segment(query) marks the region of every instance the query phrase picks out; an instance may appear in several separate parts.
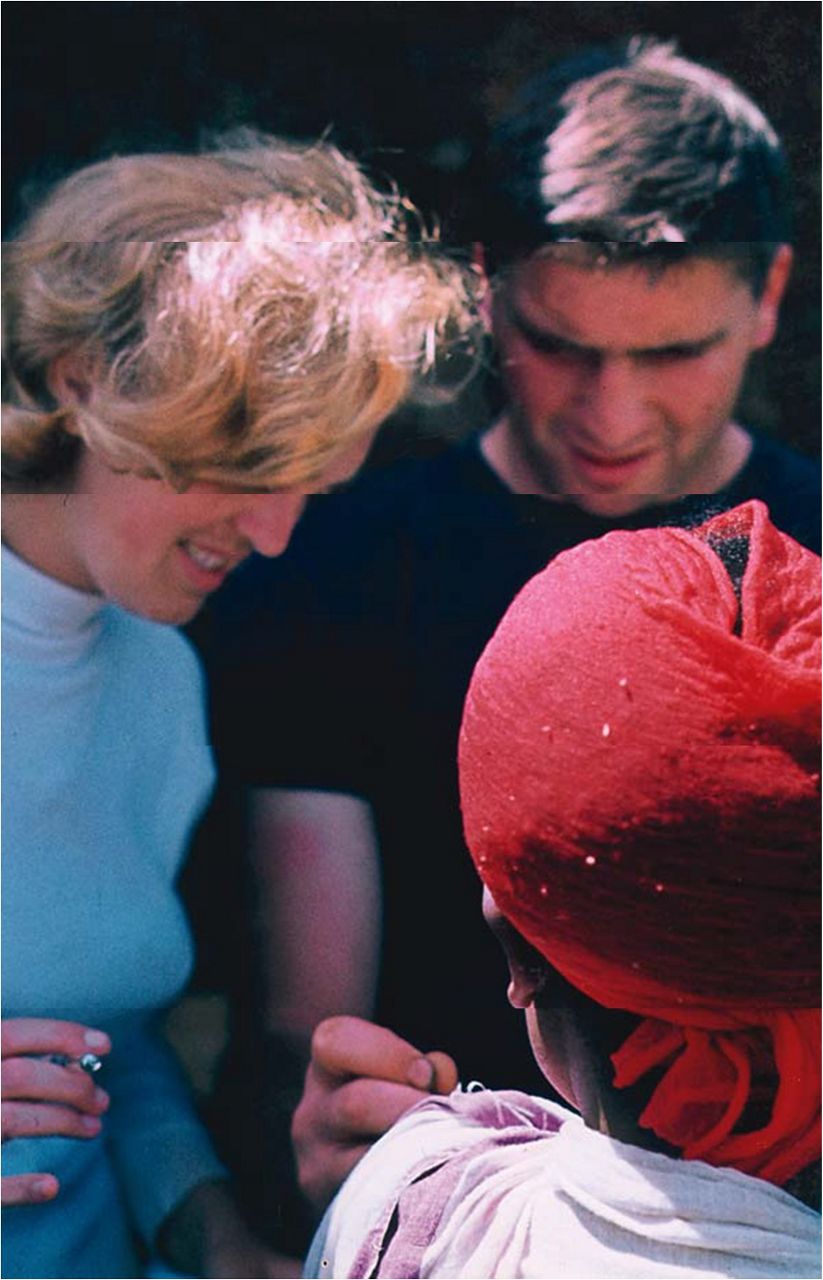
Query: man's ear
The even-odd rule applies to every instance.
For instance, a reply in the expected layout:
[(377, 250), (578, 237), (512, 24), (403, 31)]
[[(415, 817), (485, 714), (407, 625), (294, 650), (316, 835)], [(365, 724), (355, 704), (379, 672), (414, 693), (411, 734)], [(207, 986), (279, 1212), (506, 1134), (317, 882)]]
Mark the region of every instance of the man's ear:
[[(91, 365), (88, 357), (77, 352), (65, 352), (52, 361), (47, 371), (46, 380), (49, 390), (62, 408), (72, 408), (86, 404), (91, 397), (92, 383)], [(65, 424), (70, 433), (73, 429), (70, 421)]]
[(777, 249), (768, 270), (766, 281), (758, 302), (758, 314), (753, 347), (758, 350), (770, 345), (776, 333), (780, 306), (790, 277), (794, 256), (792, 248), (786, 244), (780, 244)]

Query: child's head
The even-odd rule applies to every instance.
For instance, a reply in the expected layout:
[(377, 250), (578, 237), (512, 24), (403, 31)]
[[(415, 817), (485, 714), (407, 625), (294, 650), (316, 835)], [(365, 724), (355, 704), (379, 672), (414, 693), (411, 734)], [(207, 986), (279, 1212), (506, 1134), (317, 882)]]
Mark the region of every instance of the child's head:
[(629, 1039), (601, 1044), (604, 1059), (612, 1050), (617, 1088), (646, 1083), (649, 1098), (639, 1122), (686, 1156), (734, 1166), (781, 1184), (819, 1155), (819, 882), (820, 606), (819, 559), (774, 529), (762, 504), (751, 503), (692, 531), (669, 529), (612, 534), (559, 556), (519, 594), (475, 668), (459, 742), (461, 789), (466, 838), (482, 879), (509, 924), (567, 985), (600, 1009), (633, 1016)]

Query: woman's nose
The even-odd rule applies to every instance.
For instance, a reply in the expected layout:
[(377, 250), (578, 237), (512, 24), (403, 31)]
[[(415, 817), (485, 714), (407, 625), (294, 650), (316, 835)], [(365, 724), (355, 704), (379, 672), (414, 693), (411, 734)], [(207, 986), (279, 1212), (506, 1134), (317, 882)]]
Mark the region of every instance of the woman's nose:
[(256, 495), (248, 499), (243, 509), (235, 518), (235, 525), (239, 533), (262, 555), (272, 557), (279, 555), (285, 550), (305, 505), (305, 494), (282, 493), (269, 495)]

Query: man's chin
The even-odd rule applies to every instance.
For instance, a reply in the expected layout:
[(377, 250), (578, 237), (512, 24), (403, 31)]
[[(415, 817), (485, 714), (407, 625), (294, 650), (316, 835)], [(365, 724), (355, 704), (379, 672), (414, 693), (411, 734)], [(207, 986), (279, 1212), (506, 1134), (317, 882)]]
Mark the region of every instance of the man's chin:
[(616, 519), (632, 515), (646, 508), (670, 500), (671, 495), (656, 493), (576, 493), (568, 495), (568, 500), (583, 511), (592, 516), (607, 519)]

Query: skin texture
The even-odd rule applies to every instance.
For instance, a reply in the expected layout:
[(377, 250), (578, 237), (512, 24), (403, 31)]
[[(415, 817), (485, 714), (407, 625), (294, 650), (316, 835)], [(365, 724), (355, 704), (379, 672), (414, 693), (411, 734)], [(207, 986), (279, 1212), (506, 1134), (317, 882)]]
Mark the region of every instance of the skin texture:
[(634, 263), (602, 268), (538, 256), (514, 264), (498, 288), (493, 305), (493, 326), (509, 397), (509, 413), (488, 432), (482, 445), (487, 460), (513, 490), (571, 502), (597, 516), (621, 516), (666, 497), (719, 490), (735, 476), (749, 455), (750, 439), (731, 419), (749, 356), (772, 340), (791, 263), (791, 250), (780, 246), (760, 298), (724, 263), (701, 258), (670, 267), (656, 276)]
[[(104, 1033), (82, 1025), (59, 1020), (19, 1018), (4, 1020), (0, 1029), (0, 1047), (2, 1051), (2, 1139), (43, 1134), (59, 1134), (80, 1139), (94, 1138), (101, 1132), (103, 1115), (109, 1106), (108, 1094), (94, 1084), (91, 1077), (75, 1065), (61, 1066), (50, 1063), (42, 1055), (61, 1053), (75, 1059), (90, 1051), (101, 1057), (110, 1051), (110, 1041)], [(33, 1174), (2, 1177), (2, 1205), (34, 1203), (52, 1199), (59, 1191), (57, 1179), (51, 1174)]]
[(312, 1043), (312, 1056), (301, 1101), (294, 1116), (292, 1129), (301, 1187), (315, 1208), (321, 1211), (375, 1139), (418, 1102), (431, 1094), (448, 1094), (456, 1087), (458, 1076), (454, 1062), (446, 1054), (435, 1052), (425, 1054), (387, 1029), (356, 1017), (333, 1017), (322, 1022), (315, 1031)]
[(489, 890), (483, 889), (483, 915), (504, 953), (509, 970), (508, 1000), (514, 1008), (523, 1010), (531, 1048), (540, 1070), (558, 1094), (578, 1112), (589, 1127), (646, 1149), (662, 1150), (665, 1146), (637, 1124), (636, 1114), (625, 1093), (614, 1089), (609, 1053), (621, 1043), (637, 1023), (630, 1015), (603, 1010), (572, 987), (514, 928), (500, 912)]
[[(437, 1052), (424, 1054), (386, 1029), (356, 1017), (334, 1017), (322, 1022), (315, 1031), (304, 1090), (292, 1127), (300, 1184), (316, 1211), (321, 1212), (375, 1140), (425, 1095), (450, 1093), (458, 1083), (457, 1067), (447, 1055)], [(661, 1144), (637, 1125), (635, 1114), (625, 1098), (611, 1086), (612, 1073), (604, 1043), (617, 1033), (617, 1044), (628, 1031), (622, 1014), (593, 1016), (593, 1004), (578, 993), (507, 923), (486, 889), (483, 900), (484, 917), (505, 953), (510, 975), (508, 998), (513, 1007), (524, 1010), (528, 1034), (538, 1066), (558, 1094), (580, 1113), (588, 1126), (639, 1146), (660, 1150)]]
[[(24, 559), (48, 575), (77, 589), (100, 595), (134, 613), (156, 621), (180, 625), (191, 620), (206, 599), (253, 550), (270, 557), (282, 554), (304, 507), (305, 493), (240, 493), (227, 491), (214, 484), (197, 484), (181, 495), (162, 481), (113, 471), (102, 459), (84, 449), (69, 494), (9, 495), (4, 500), (3, 540)], [(345, 481), (360, 467), (371, 441), (367, 438), (341, 457), (322, 479), (321, 490)], [(191, 554), (215, 557), (204, 567)]]
[(161, 1235), (161, 1252), (185, 1275), (211, 1277), (300, 1277), (303, 1268), (299, 1261), (274, 1252), (259, 1242), (246, 1227), (227, 1183), (204, 1183), (193, 1190), (183, 1203), (165, 1222)]
[(339, 1013), (365, 1016), (373, 1005), (376, 984), (380, 918), (379, 867), (373, 853), (376, 839), (369, 805), (355, 796), (317, 791), (302, 795), (295, 804), (289, 791), (257, 787), (249, 792), (247, 806), (252, 864), (255, 880), (254, 913), (262, 949), (261, 966), (267, 980), (263, 993), (263, 1017), (266, 1032), (289, 1037), (305, 1046), (306, 1056), (313, 1031), (323, 1019)]

